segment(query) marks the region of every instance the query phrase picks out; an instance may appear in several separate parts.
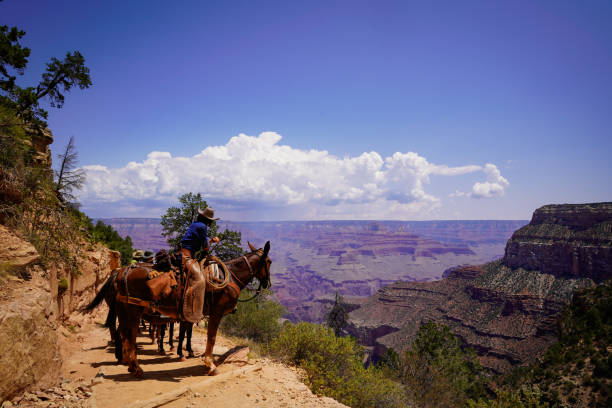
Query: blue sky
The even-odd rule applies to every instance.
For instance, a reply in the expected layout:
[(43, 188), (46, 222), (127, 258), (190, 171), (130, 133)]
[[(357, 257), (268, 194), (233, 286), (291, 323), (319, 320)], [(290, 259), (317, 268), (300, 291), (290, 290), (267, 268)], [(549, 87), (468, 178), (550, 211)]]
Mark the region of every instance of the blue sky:
[(108, 1), (104, 2), (4, 0), (0, 5), (0, 24), (16, 25), (28, 32), (22, 43), (32, 49), (29, 67), (19, 84), (35, 84), (49, 58), (77, 49), (85, 56), (94, 84), (89, 90), (71, 92), (62, 110), (50, 109), (49, 125), (55, 136), (54, 153), (73, 135), (90, 180), (80, 200), (90, 216), (159, 216), (181, 192), (201, 191), (223, 217), (237, 220), (330, 218), (415, 219), (528, 219), (536, 207), (549, 203), (607, 201), (612, 200), (612, 24), (612, 3), (605, 1), (577, 1), (295, 2)]

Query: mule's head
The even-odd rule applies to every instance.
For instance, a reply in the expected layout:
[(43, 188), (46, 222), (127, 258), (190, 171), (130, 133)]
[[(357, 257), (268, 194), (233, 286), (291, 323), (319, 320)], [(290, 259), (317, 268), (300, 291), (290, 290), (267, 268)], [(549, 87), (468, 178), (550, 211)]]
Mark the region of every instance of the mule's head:
[(266, 289), (271, 286), (270, 270), (272, 262), (268, 255), (269, 255), (270, 245), (270, 241), (267, 241), (263, 249), (257, 249), (249, 242), (248, 244), (251, 250), (256, 253), (260, 253), (260, 259), (257, 265), (254, 269), (254, 275), (260, 282), (262, 288)]

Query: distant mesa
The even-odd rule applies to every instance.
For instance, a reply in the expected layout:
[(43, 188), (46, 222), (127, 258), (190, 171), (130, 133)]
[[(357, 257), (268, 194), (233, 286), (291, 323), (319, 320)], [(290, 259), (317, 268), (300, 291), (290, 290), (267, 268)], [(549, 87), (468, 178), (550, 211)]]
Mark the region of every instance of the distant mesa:
[(507, 242), (504, 258), (481, 266), (463, 266), (447, 269), (443, 274), (445, 279), (433, 282), (396, 282), (381, 289), (350, 314), (349, 332), (370, 348), (374, 360), (390, 347), (400, 351), (408, 345), (421, 324), (431, 320), (448, 325), (451, 330), (477, 351), (483, 365), (497, 372), (503, 372), (515, 365), (534, 361), (556, 338), (556, 316), (569, 301), (574, 291), (612, 278), (612, 203), (548, 205), (536, 210), (530, 223), (516, 231)]

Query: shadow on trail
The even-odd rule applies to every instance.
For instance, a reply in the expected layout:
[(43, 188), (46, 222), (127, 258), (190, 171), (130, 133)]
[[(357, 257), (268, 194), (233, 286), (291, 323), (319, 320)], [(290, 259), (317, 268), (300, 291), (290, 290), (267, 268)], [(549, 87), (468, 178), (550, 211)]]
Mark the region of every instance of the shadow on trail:
[[(140, 365), (146, 365), (149, 367), (145, 371), (142, 379), (147, 380), (153, 379), (158, 381), (173, 382), (180, 382), (183, 378), (198, 376), (207, 376), (209, 370), (203, 365), (187, 366), (169, 369), (155, 370), (153, 364), (164, 363), (177, 362), (177, 357), (161, 356), (157, 358), (139, 360)], [(215, 363), (218, 367), (230, 356), (243, 349), (249, 346), (240, 345), (234, 347), (221, 355), (215, 355)], [(105, 379), (122, 382), (131, 381), (140, 381), (141, 379), (135, 377), (130, 373), (124, 373), (109, 375), (104, 375)], [(116, 365), (116, 362), (102, 362), (96, 366), (107, 365)]]
[(189, 366), (171, 369), (157, 370), (146, 370), (142, 379), (136, 378), (130, 373), (125, 373), (110, 375), (105, 375), (105, 380), (111, 380), (120, 382), (133, 381), (149, 380), (153, 379), (158, 381), (173, 382), (180, 382), (183, 378), (198, 376), (204, 376), (208, 373), (202, 364), (202, 366)]

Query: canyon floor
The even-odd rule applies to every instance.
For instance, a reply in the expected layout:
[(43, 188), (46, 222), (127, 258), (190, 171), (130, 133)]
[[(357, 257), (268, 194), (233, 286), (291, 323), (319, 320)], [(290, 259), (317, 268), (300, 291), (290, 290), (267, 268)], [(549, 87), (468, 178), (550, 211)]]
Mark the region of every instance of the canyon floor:
[(113, 349), (108, 343), (109, 333), (99, 322), (88, 323), (77, 329), (62, 328), (62, 383), (60, 387), (25, 394), (17, 406), (49, 407), (64, 406), (105, 408), (124, 407), (220, 407), (251, 407), (255, 406), (276, 407), (346, 407), (332, 399), (315, 395), (300, 380), (300, 370), (263, 358), (253, 357), (244, 346), (233, 340), (218, 335), (214, 353), (216, 360), (228, 357), (219, 365), (215, 376), (205, 376), (200, 356), (205, 348), (205, 329), (194, 329), (192, 344), (196, 356), (180, 362), (175, 350), (170, 351), (166, 345), (166, 355), (160, 355), (148, 336), (143, 333), (138, 337), (139, 361), (145, 373), (143, 379), (137, 379), (127, 372), (127, 366), (115, 364)]

